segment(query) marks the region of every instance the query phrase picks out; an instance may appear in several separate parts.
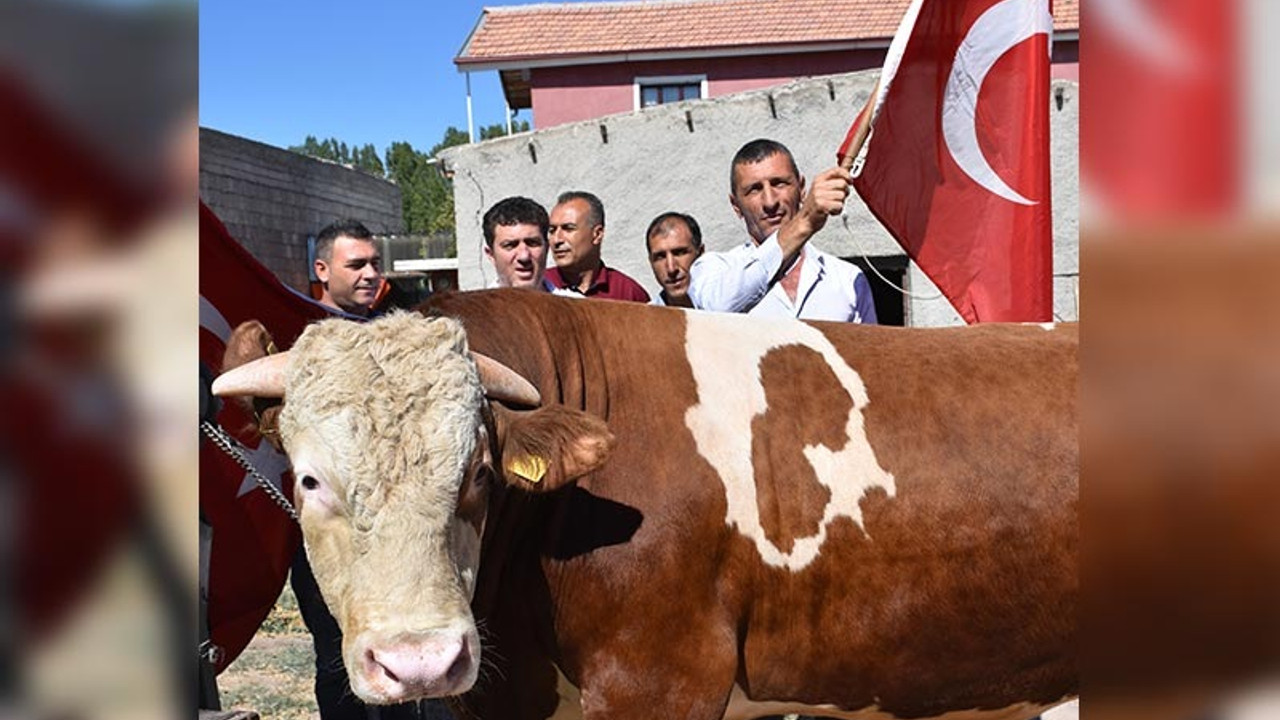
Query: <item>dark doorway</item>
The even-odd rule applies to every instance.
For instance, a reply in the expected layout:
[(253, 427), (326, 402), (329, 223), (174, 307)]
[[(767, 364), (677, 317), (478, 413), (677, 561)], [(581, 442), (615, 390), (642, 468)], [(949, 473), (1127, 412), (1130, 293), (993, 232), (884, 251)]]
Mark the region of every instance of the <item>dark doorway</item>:
[(880, 257), (848, 257), (844, 259), (858, 266), (867, 276), (870, 282), (879, 323), (880, 325), (905, 326), (907, 296), (897, 288), (904, 288), (908, 262), (907, 255)]

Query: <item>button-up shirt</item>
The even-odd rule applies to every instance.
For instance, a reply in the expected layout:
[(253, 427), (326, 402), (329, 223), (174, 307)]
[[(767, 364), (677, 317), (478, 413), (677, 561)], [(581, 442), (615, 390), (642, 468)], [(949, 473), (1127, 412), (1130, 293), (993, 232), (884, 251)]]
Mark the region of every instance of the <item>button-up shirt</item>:
[(706, 252), (696, 260), (691, 269), (690, 295), (696, 308), (730, 312), (744, 312), (751, 315), (854, 322), (874, 324), (877, 320), (869, 282), (858, 267), (806, 244), (802, 250), (803, 259), (795, 300), (789, 298), (780, 281), (771, 287), (768, 282), (777, 274), (782, 262), (782, 252), (775, 232), (759, 245), (749, 242), (721, 253)]

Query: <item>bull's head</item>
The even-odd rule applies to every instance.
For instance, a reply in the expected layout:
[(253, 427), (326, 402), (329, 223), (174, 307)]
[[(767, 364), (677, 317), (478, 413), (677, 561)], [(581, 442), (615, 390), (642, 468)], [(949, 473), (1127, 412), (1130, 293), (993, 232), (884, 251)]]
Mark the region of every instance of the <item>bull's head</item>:
[(306, 550), (323, 596), (344, 633), (343, 656), (354, 692), (367, 702), (381, 704), (464, 693), (476, 682), (482, 649), (469, 602), (474, 591), (491, 482), (498, 478), (530, 490), (550, 491), (597, 468), (605, 459), (613, 439), (601, 420), (557, 405), (518, 415), (500, 412), (498, 423), (485, 422), (486, 397), (522, 405), (539, 405), (538, 392), (528, 381), (493, 360), (469, 353), (464, 331), (457, 321), (399, 313), (366, 324), (331, 319), (308, 327), (288, 354), (270, 356), (227, 372), (213, 386), (218, 395), (284, 396), (286, 402), (279, 416), (279, 434), (294, 467), (296, 499)]

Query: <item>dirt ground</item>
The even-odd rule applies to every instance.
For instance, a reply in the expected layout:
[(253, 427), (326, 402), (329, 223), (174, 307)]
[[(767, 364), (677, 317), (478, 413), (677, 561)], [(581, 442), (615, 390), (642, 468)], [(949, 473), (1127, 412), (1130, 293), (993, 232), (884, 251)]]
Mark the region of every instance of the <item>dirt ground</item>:
[(313, 690), (314, 668), (314, 654), (310, 636), (302, 622), (293, 594), (287, 583), (281, 597), (258, 633), (242, 653), (217, 679), (223, 709), (255, 710), (263, 720), (319, 720), (320, 716), (315, 702)]

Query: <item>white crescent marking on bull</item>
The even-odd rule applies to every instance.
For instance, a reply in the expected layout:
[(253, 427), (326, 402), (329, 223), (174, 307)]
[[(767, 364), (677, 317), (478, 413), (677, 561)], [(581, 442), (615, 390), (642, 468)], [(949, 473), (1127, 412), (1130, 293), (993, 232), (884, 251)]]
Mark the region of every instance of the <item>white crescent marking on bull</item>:
[(1004, 0), (986, 11), (975, 21), (958, 48), (946, 86), (941, 117), (944, 139), (953, 158), (962, 171), (977, 183), (991, 192), (1009, 201), (1023, 205), (1034, 205), (1038, 203), (1024, 197), (1009, 187), (988, 163), (979, 146), (976, 127), (977, 100), (987, 75), (999, 59), (1013, 47), (1037, 34), (1049, 34), (1052, 30), (1052, 18), (1049, 13), (1046, 0)]
[[(865, 433), (863, 413), (869, 402), (864, 383), (820, 331), (811, 326), (790, 321), (770, 322), (745, 316), (692, 312), (686, 314), (686, 349), (698, 392), (698, 402), (686, 412), (685, 420), (700, 453), (717, 472), (725, 488), (727, 504), (726, 523), (753, 541), (765, 563), (793, 571), (801, 570), (819, 556), (829, 526), (838, 517), (848, 517), (862, 527), (860, 500), (870, 488), (882, 487), (891, 495), (895, 493), (894, 477), (880, 466)], [(797, 539), (790, 553), (784, 553), (767, 538), (761, 525), (752, 455), (752, 419), (769, 410), (760, 375), (760, 363), (772, 349), (799, 344), (820, 354), (854, 403), (846, 424), (847, 443), (839, 452), (820, 445), (802, 449), (820, 483), (831, 493), (816, 535)]]

